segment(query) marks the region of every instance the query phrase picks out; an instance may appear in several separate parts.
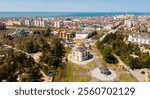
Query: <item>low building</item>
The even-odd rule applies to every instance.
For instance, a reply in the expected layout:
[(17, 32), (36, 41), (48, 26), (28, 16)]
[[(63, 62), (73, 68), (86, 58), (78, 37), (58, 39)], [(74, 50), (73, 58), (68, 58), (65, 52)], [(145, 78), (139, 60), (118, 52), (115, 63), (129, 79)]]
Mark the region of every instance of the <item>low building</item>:
[(19, 35), (21, 34), (25, 34), (25, 35), (29, 33), (29, 31), (24, 29), (16, 29), (15, 33)]
[(28, 35), (30, 32), (30, 30), (22, 29), (15, 29), (17, 30), (13, 33), (9, 33), (8, 35), (14, 37), (21, 35)]
[(56, 35), (60, 33), (57, 31), (54, 31), (50, 32), (54, 35)]
[(102, 28), (102, 26), (98, 24), (95, 24), (91, 26), (82, 26), (79, 28), (87, 30), (94, 30), (92, 31), (97, 30), (101, 30)]
[(128, 36), (128, 41), (131, 42), (138, 43), (139, 44), (143, 44), (150, 45), (150, 34), (144, 33), (140, 34), (132, 34)]
[(59, 33), (59, 37), (63, 39), (69, 40), (71, 37), (71, 33), (70, 33), (63, 31)]
[(82, 40), (88, 39), (91, 34), (92, 36), (93, 31), (87, 30), (82, 30), (84, 31), (80, 31), (75, 34), (75, 39), (84, 39)]
[(10, 20), (6, 22), (6, 25), (9, 26), (17, 26), (15, 25), (19, 26), (23, 25), (23, 22), (19, 20)]

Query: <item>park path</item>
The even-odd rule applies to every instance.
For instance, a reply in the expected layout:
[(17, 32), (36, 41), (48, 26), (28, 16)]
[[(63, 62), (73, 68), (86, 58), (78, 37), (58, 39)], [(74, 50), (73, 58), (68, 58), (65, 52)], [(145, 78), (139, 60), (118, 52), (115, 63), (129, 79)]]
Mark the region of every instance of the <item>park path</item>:
[(90, 70), (88, 74), (92, 77), (91, 78), (90, 82), (102, 82), (100, 80), (92, 76), (94, 75), (91, 74), (94, 69), (99, 67), (103, 67), (103, 65), (102, 65), (100, 60), (101, 58), (99, 54), (97, 53), (99, 53), (96, 47), (95, 43), (93, 44), (92, 45), (92, 49), (89, 49), (89, 52), (93, 55), (93, 59), (96, 65), (97, 66), (91, 69), (88, 70)]
[[(16, 48), (9, 45), (5, 45), (7, 44), (3, 45), (8, 48), (10, 48), (14, 50), (15, 51), (21, 52), (25, 54), (29, 57), (31, 56), (34, 60), (36, 63), (46, 66), (49, 66), (46, 64), (41, 63), (43, 64), (39, 63), (39, 59), (37, 57), (41, 55), (43, 53), (38, 53), (30, 54), (22, 50)], [(40, 73), (44, 76), (41, 78), (45, 81), (43, 82), (52, 82), (53, 81), (53, 77), (48, 76), (43, 72), (45, 71), (40, 70)]]
[(128, 72), (135, 78), (136, 78), (136, 80), (140, 82), (144, 82), (147, 81), (145, 82), (149, 81), (147, 70), (148, 69), (143, 70), (143, 72), (144, 70), (146, 74), (145, 75), (141, 74), (141, 71), (140, 73), (141, 70), (133, 70), (122, 61), (119, 57), (115, 55), (115, 56), (118, 60), (121, 67), (122, 66), (126, 69), (127, 69)]

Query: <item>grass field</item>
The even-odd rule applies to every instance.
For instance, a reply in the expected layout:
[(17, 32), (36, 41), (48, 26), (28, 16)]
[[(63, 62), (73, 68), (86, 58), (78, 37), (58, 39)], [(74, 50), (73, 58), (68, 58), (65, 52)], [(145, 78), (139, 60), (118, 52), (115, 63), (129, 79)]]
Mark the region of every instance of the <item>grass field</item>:
[(73, 67), (74, 73), (84, 73), (90, 71), (87, 69), (83, 66), (77, 65), (78, 64), (73, 64)]
[(72, 82), (73, 80), (73, 65), (70, 61), (68, 64), (67, 73), (67, 80), (68, 82)]
[(74, 77), (74, 81), (77, 82), (86, 82), (91, 80), (91, 77), (88, 75), (75, 75)]
[(73, 48), (69, 47), (66, 49), (66, 56), (68, 56), (72, 49)]
[(67, 82), (87, 82), (91, 80), (91, 77), (87, 74), (89, 70), (86, 68), (82, 66), (75, 64), (71, 62), (68, 63), (67, 77)]
[(87, 64), (87, 66), (91, 68), (96, 67), (96, 65), (95, 61), (93, 61)]
[(119, 82), (137, 82), (137, 80), (129, 74), (120, 74), (120, 77)]

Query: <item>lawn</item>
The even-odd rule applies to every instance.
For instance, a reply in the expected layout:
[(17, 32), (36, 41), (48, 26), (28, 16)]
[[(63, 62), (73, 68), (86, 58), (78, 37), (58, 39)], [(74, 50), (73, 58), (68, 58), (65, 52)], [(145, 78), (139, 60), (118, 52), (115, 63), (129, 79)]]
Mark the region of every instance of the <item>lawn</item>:
[(67, 81), (69, 82), (72, 82), (73, 80), (73, 65), (70, 61), (68, 64), (67, 73), (67, 79), (68, 77)]
[(91, 80), (91, 77), (88, 75), (77, 75), (75, 76), (74, 77), (74, 82), (87, 82)]
[(99, 56), (100, 57), (99, 61), (100, 59), (100, 62), (102, 65), (107, 67), (107, 63), (103, 58), (103, 57), (97, 48), (98, 47), (95, 47), (96, 51), (95, 49), (96, 56)]
[(123, 74), (120, 74), (120, 78), (119, 81), (122, 82), (137, 82), (137, 80), (129, 74), (125, 74), (127, 73)]
[(90, 71), (88, 69), (81, 65), (79, 65), (72, 63), (73, 65), (73, 69), (74, 73), (84, 73)]
[(68, 67), (67, 70), (68, 68), (67, 73), (67, 82), (86, 82), (91, 80), (91, 77), (87, 74), (89, 70), (86, 68), (82, 66), (75, 64), (71, 62), (68, 63)]
[(70, 53), (72, 49), (71, 47), (68, 47), (66, 52), (66, 56), (68, 56)]
[(96, 67), (96, 65), (95, 61), (93, 61), (87, 64), (87, 66), (91, 68)]

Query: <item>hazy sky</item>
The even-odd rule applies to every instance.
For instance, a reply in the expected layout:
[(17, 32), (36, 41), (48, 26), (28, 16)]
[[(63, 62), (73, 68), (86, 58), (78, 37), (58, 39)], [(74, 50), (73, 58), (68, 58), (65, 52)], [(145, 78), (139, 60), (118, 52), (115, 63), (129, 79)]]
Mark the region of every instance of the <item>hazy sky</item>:
[(150, 12), (150, 0), (0, 0), (0, 12), (20, 11), (33, 12), (31, 11), (44, 12)]

